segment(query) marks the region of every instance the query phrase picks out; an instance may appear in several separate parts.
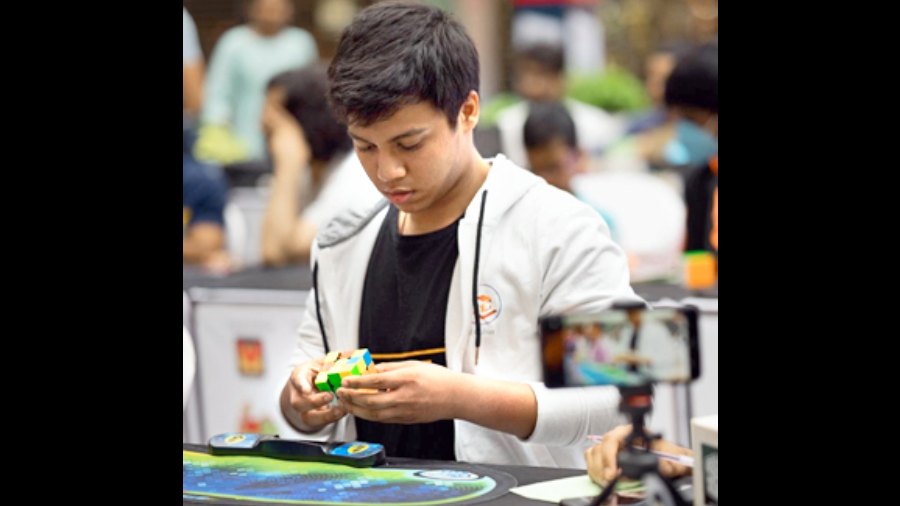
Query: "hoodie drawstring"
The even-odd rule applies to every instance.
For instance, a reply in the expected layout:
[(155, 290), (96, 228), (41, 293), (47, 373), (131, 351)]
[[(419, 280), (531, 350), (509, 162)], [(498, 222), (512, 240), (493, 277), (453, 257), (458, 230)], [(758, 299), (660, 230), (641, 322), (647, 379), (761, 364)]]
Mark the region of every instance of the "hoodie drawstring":
[(472, 300), (475, 320), (476, 340), (475, 365), (477, 366), (479, 358), (481, 339), (481, 335), (480, 314), (478, 300), (478, 281), (479, 265), (481, 245), (481, 238), (486, 200), (487, 190), (483, 190), (482, 196), (476, 236), (476, 244), (473, 277)]
[(318, 261), (316, 261), (313, 270), (313, 288), (315, 295), (314, 297), (315, 301), (315, 306), (318, 323), (321, 333), (324, 346), (325, 354), (329, 354), (329, 347), (323, 322), (320, 309), (318, 286)]

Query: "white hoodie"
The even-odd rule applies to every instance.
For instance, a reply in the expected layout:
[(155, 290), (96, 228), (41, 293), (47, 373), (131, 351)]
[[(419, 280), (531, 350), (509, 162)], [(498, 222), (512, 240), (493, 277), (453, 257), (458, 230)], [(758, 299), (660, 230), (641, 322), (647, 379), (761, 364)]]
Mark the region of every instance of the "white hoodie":
[[(611, 239), (605, 222), (593, 209), (498, 154), (481, 189), (469, 205), (458, 227), (459, 257), (453, 275), (446, 313), (445, 336), (447, 366), (449, 370), (530, 384), (538, 401), (536, 428), (527, 440), (459, 420), (455, 421), (456, 458), (461, 461), (520, 465), (583, 468), (585, 435), (603, 433), (624, 421), (618, 411), (619, 392), (613, 387), (547, 389), (542, 383), (539, 318), (551, 314), (603, 311), (618, 299), (640, 300), (630, 287), (626, 256)], [(348, 213), (337, 218), (319, 234), (313, 251), (314, 283), (299, 332), (299, 346), (295, 364), (323, 356), (323, 327), (331, 350), (357, 349), (363, 289), (371, 251), (387, 210), (385, 200), (366, 213)], [(310, 437), (325, 440), (353, 440), (356, 436), (354, 417), (348, 416)], [(481, 332), (480, 360), (475, 364), (476, 334), (473, 298), (473, 276), (477, 255)], [(475, 255), (479, 221), (481, 226), (480, 252)]]

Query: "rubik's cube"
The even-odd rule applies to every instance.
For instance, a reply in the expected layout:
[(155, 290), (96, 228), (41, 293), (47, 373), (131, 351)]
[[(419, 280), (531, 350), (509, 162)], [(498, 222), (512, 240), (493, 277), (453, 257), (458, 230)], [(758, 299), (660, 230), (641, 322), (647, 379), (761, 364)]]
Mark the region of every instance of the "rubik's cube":
[(323, 368), (316, 377), (315, 384), (319, 391), (326, 392), (336, 391), (341, 385), (343, 378), (349, 375), (362, 375), (377, 372), (370, 353), (367, 347), (350, 352), (331, 352), (326, 355)]

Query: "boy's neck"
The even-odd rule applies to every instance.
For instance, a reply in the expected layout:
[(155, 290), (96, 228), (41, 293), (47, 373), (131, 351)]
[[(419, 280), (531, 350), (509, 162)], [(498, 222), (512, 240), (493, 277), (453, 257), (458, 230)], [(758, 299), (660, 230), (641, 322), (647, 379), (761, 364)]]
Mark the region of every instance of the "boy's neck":
[(419, 235), (440, 230), (450, 225), (462, 216), (469, 205), (486, 179), (491, 166), (489, 162), (481, 157), (473, 148), (473, 154), (467, 168), (454, 186), (440, 199), (431, 208), (409, 214), (402, 211), (398, 213), (398, 225), (402, 224), (401, 235)]

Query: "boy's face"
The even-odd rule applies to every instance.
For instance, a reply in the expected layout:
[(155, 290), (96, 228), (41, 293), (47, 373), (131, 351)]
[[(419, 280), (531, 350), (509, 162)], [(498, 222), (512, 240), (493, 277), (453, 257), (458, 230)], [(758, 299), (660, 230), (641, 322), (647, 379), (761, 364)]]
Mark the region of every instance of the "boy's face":
[(575, 175), (586, 171), (586, 160), (584, 155), (579, 149), (568, 146), (562, 138), (556, 137), (541, 145), (528, 149), (527, 154), (531, 170), (537, 175), (544, 178), (549, 184), (566, 191), (571, 192), (571, 179)]
[(519, 95), (526, 99), (533, 101), (554, 101), (559, 100), (563, 97), (565, 90), (565, 81), (563, 75), (555, 72), (532, 60), (522, 59), (516, 63), (514, 88)]
[[(367, 126), (350, 123), (348, 130), (353, 140), (356, 152), (368, 176), (378, 190), (403, 212), (412, 213), (429, 210), (442, 205), (459, 186), (469, 167), (471, 146), (471, 133), (477, 123), (477, 94), (473, 92), (460, 113), (456, 128), (452, 130), (444, 113), (428, 102), (421, 102), (402, 107), (390, 117)], [(474, 100), (474, 118), (465, 119), (465, 111), (471, 111), (471, 100)]]
[(664, 106), (665, 83), (674, 68), (676, 61), (674, 54), (663, 52), (658, 52), (649, 56), (645, 63), (645, 86), (652, 103), (656, 106)]
[(266, 35), (273, 35), (278, 33), (282, 29), (289, 24), (293, 16), (293, 4), (286, 0), (255, 0), (250, 6), (249, 17), (255, 25), (257, 29)]

